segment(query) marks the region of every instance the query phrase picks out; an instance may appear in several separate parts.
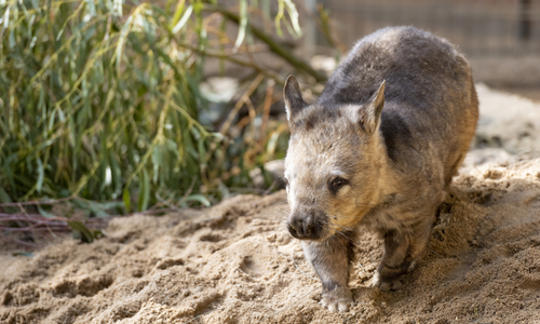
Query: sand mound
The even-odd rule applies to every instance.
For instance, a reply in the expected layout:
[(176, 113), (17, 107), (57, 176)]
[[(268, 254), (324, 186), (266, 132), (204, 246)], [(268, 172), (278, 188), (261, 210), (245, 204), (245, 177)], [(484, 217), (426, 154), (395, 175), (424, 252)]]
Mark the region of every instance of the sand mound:
[(538, 318), (540, 311), (540, 159), (508, 165), (481, 165), (458, 177), (436, 225), (428, 253), (416, 271), (409, 276), (406, 287), (398, 292), (384, 293), (368, 286), (382, 252), (377, 237), (367, 232), (356, 245), (356, 258), (351, 282), (356, 304), (348, 314), (331, 314), (318, 305), (320, 285), (310, 267), (304, 260), (299, 243), (287, 234), (281, 222), (288, 209), (283, 191), (263, 198), (252, 196), (239, 196), (202, 212), (191, 211), (162, 217), (137, 216), (114, 219), (107, 230), (107, 237), (92, 244), (81, 244), (69, 239), (44, 249), (32, 258), (5, 258), (0, 287), (0, 321), (4, 323), (26, 323), (40, 321), (67, 323), (109, 323), (113, 322), (136, 323), (204, 322), (215, 323), (254, 322), (294, 323), (315, 321), (390, 322), (469, 322), (478, 320), (529, 323)]
[[(139, 215), (113, 219), (106, 230), (107, 236), (91, 244), (80, 244), (70, 238), (52, 244), (31, 256), (0, 255), (0, 323), (306, 323), (310, 322), (329, 323), (339, 322), (362, 323), (540, 323), (540, 159), (513, 155), (505, 149), (505, 143), (515, 143), (503, 133), (498, 148), (477, 149), (471, 152), (441, 210), (425, 257), (414, 272), (408, 276), (404, 288), (396, 292), (382, 292), (369, 286), (382, 253), (381, 243), (376, 236), (368, 232), (362, 234), (355, 247), (356, 252), (351, 281), (355, 302), (350, 312), (341, 314), (331, 313), (319, 306), (321, 284), (308, 263), (304, 260), (300, 244), (287, 233), (283, 221), (288, 209), (284, 193), (280, 192), (266, 197), (240, 196), (230, 199), (215, 207), (199, 211), (185, 210), (180, 213), (157, 217)], [(480, 128), (480, 134), (489, 134), (486, 128)]]

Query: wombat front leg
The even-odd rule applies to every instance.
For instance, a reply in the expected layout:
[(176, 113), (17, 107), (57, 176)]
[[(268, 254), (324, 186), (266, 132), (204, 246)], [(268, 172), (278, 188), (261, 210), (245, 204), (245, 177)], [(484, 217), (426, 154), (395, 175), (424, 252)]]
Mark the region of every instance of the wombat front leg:
[(331, 311), (347, 311), (350, 303), (352, 302), (352, 295), (348, 287), (349, 269), (349, 258), (352, 253), (350, 247), (350, 240), (344, 237), (334, 236), (323, 242), (312, 242), (302, 241), (306, 259), (310, 261), (319, 277), (322, 283), (322, 295), (321, 304)]

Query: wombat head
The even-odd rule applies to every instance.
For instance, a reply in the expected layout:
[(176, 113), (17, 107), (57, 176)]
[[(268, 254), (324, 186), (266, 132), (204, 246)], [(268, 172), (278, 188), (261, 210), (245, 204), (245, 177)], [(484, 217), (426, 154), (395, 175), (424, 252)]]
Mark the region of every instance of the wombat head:
[(357, 224), (378, 199), (378, 183), (381, 166), (381, 138), (378, 131), (381, 113), (384, 103), (384, 80), (368, 102), (360, 105), (350, 104), (325, 107), (318, 104), (308, 104), (303, 100), (298, 83), (294, 77), (290, 76), (284, 85), (284, 98), (289, 126), (291, 133), (285, 164), (285, 176), (287, 183), (287, 196), (291, 211), (287, 224), (290, 234), (299, 239), (322, 240), (338, 232), (344, 232)]

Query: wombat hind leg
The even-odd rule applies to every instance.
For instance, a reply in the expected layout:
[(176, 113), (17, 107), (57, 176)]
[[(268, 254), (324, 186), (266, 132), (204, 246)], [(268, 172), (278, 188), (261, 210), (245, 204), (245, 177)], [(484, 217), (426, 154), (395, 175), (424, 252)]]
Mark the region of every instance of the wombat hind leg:
[(436, 217), (436, 212), (434, 208), (430, 213), (430, 217), (425, 219), (423, 222), (416, 226), (409, 251), (409, 257), (412, 261), (416, 261), (420, 259), (424, 253), (425, 249), (430, 238), (434, 222)]
[(390, 230), (384, 234), (384, 255), (377, 272), (375, 279), (375, 285), (384, 290), (393, 290), (397, 289), (401, 286), (401, 282), (397, 278), (408, 271), (410, 261), (408, 257), (408, 252), (411, 244), (410, 235), (398, 230)]
[(376, 286), (383, 290), (398, 290), (403, 284), (401, 276), (412, 271), (415, 267), (417, 262), (423, 254), (431, 233), (432, 224), (434, 220), (434, 213), (431, 217), (427, 218), (422, 222), (416, 225), (412, 232), (406, 232), (394, 230), (389, 231), (385, 234), (384, 241), (385, 252), (381, 263), (378, 268), (376, 276), (374, 279)]

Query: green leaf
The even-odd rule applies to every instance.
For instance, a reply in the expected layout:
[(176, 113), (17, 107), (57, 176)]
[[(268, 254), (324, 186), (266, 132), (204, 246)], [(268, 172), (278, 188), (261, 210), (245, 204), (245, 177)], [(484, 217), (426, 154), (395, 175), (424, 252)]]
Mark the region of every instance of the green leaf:
[(194, 194), (182, 199), (182, 204), (185, 205), (189, 205), (186, 203), (193, 202), (197, 202), (206, 207), (210, 206), (211, 204), (209, 200), (204, 196), (200, 194)]
[(40, 193), (42, 188), (44, 176), (44, 168), (42, 162), (40, 158), (38, 158), (37, 161), (37, 168), (38, 176), (36, 184), (36, 189), (38, 193)]
[(287, 9), (290, 19), (292, 25), (295, 33), (297, 37), (299, 37), (303, 34), (299, 25), (299, 15), (297, 10), (296, 7), (292, 1), (293, 0), (283, 0)]
[(82, 222), (76, 221), (68, 221), (68, 226), (73, 230), (75, 235), (84, 243), (90, 243), (94, 241), (96, 239), (98, 239), (104, 236), (104, 235), (101, 231), (97, 230), (89, 230)]
[(181, 30), (188, 21), (191, 15), (193, 10), (193, 6), (189, 5), (191, 6), (188, 6), (185, 12), (182, 17), (178, 22), (172, 29), (172, 33), (176, 34), (177, 33)]
[(170, 26), (171, 30), (175, 24), (176, 25), (182, 16), (182, 14), (184, 10), (185, 4), (185, 0), (179, 0), (177, 4), (176, 9), (171, 20)]
[(47, 218), (54, 218), (57, 216), (47, 211), (41, 207), (42, 206), (37, 205), (38, 212), (43, 216)]
[(149, 200), (150, 196), (150, 182), (149, 178), (148, 173), (144, 168), (142, 171), (142, 175), (140, 183), (139, 193), (138, 204), (138, 209), (139, 211), (143, 211), (147, 209), (148, 207)]
[(240, 20), (239, 29), (236, 40), (234, 46), (235, 49), (239, 48), (240, 46), (243, 42), (246, 35), (247, 24), (248, 20), (247, 9), (247, 0), (240, 0)]
[(3, 203), (7, 203), (12, 202), (12, 200), (10, 196), (7, 193), (1, 185), (0, 188), (0, 201)]
[(129, 191), (127, 187), (128, 186), (126, 186), (123, 191), (123, 202), (127, 213), (131, 212), (131, 199)]

